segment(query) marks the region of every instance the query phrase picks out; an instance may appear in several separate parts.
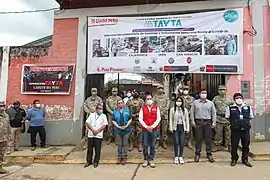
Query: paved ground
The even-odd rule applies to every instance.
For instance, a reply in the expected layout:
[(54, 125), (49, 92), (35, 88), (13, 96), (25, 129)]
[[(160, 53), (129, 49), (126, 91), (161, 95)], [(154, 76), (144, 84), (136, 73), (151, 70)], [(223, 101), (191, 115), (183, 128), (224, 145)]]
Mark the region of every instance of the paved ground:
[(199, 163), (187, 163), (183, 165), (165, 164), (159, 164), (155, 169), (149, 168), (143, 168), (138, 164), (130, 164), (125, 166), (109, 165), (100, 165), (96, 170), (92, 167), (84, 169), (82, 165), (76, 164), (34, 164), (26, 166), (12, 166), (6, 167), (11, 173), (4, 176), (0, 176), (0, 179), (7, 180), (70, 180), (93, 179), (97, 179), (104, 180), (102, 179), (119, 180), (172, 180), (184, 178), (191, 180), (240, 180), (238, 179), (252, 180), (256, 179), (261, 180), (270, 180), (270, 170), (269, 172), (270, 162), (252, 162), (254, 166), (253, 168), (248, 168), (240, 164), (233, 168), (228, 165), (228, 163), (216, 163), (212, 164), (204, 162)]

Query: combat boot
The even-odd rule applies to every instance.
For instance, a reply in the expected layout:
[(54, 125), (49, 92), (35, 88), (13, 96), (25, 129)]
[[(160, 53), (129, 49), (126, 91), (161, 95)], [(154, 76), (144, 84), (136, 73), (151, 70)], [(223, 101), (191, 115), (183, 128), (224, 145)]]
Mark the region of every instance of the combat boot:
[(191, 149), (193, 148), (192, 145), (191, 141), (189, 141), (187, 145), (188, 148)]
[(127, 150), (132, 151), (134, 148), (133, 143), (131, 141), (129, 144), (129, 149)]
[(108, 138), (107, 143), (107, 145), (110, 145), (112, 142), (112, 138), (110, 138), (112, 137)]
[(166, 141), (163, 141), (162, 143), (162, 147), (165, 149), (169, 148), (167, 146), (167, 145)]
[(2, 168), (4, 167), (0, 166), (0, 174), (5, 174), (9, 173), (9, 172)]
[(138, 151), (141, 152), (143, 151), (142, 142), (139, 142), (138, 147)]

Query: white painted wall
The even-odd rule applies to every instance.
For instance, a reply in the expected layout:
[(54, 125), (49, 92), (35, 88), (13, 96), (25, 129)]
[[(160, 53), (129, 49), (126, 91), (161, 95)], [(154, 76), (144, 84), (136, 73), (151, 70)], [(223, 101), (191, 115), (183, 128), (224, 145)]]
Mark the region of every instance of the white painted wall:
[(6, 101), (7, 93), (8, 74), (9, 66), (9, 55), (10, 47), (3, 47), (2, 64), (1, 68), (2, 68), (0, 72), (1, 72), (0, 77), (0, 101)]

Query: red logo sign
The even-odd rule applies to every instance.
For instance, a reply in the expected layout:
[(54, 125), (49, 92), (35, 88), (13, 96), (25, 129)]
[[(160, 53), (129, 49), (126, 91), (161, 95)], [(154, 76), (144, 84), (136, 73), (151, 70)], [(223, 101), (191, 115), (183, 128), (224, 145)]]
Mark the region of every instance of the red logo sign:
[(206, 72), (214, 72), (214, 65), (206, 65)]
[(192, 61), (192, 58), (190, 57), (189, 56), (186, 60), (189, 65)]

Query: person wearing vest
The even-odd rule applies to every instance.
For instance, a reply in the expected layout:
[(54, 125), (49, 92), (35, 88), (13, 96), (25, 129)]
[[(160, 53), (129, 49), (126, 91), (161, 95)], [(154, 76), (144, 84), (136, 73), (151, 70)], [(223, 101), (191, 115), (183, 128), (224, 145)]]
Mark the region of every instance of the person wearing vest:
[(230, 121), (231, 137), (231, 161), (230, 165), (234, 167), (237, 163), (239, 157), (237, 152), (240, 139), (241, 139), (242, 151), (242, 163), (247, 166), (252, 167), (248, 160), (249, 153), (250, 137), (250, 132), (251, 126), (250, 122), (254, 117), (252, 110), (247, 104), (243, 103), (243, 95), (240, 93), (235, 93), (233, 97), (235, 104), (229, 106), (226, 110), (225, 117)]
[(112, 122), (114, 126), (114, 133), (115, 133), (118, 144), (118, 158), (117, 162), (118, 166), (120, 164), (124, 165), (126, 164), (127, 156), (127, 150), (128, 142), (131, 130), (131, 125), (132, 119), (131, 112), (128, 108), (124, 106), (124, 102), (123, 100), (119, 100), (118, 103), (118, 109), (114, 110), (112, 118)]
[[(155, 154), (155, 146), (156, 142), (158, 125), (159, 125), (161, 118), (160, 114), (160, 110), (157, 105), (153, 104), (152, 95), (147, 93), (146, 98), (146, 105), (143, 105), (139, 113), (139, 121), (142, 127), (142, 131), (143, 149), (144, 161), (142, 165), (143, 167), (147, 167), (149, 163), (150, 167), (155, 168), (154, 160)], [(150, 145), (150, 153), (148, 153), (148, 145)]]

